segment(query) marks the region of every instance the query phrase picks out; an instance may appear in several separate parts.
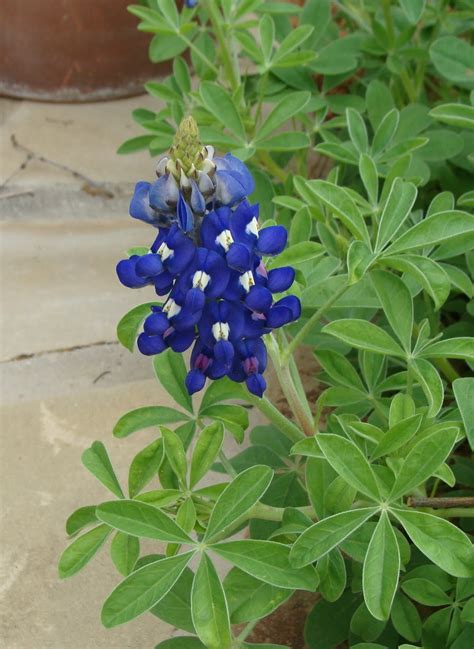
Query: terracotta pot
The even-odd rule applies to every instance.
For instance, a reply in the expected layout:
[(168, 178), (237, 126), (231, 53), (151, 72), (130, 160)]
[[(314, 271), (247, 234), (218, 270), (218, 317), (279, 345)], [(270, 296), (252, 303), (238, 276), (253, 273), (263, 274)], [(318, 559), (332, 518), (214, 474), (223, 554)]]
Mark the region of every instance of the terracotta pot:
[(136, 30), (137, 19), (125, 9), (131, 0), (1, 0), (0, 5), (0, 92), (10, 96), (53, 101), (87, 101), (105, 99), (136, 94), (142, 91), (143, 82), (152, 77), (169, 73), (169, 65), (152, 64), (148, 58), (148, 46), (151, 36)]

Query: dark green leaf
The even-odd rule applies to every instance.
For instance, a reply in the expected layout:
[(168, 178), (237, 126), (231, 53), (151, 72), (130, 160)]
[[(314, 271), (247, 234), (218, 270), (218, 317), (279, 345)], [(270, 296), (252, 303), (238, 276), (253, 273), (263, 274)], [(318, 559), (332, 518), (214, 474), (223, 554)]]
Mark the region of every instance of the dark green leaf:
[(59, 563), (59, 575), (61, 579), (69, 577), (80, 571), (93, 557), (104, 543), (111, 531), (109, 525), (100, 525), (75, 539), (66, 549), (61, 556)]
[(111, 556), (114, 564), (119, 572), (124, 576), (130, 575), (139, 557), (140, 547), (138, 538), (121, 532), (117, 532), (114, 537), (111, 544)]
[(85, 467), (108, 489), (119, 498), (123, 498), (124, 495), (113, 469), (105, 447), (102, 442), (94, 441), (90, 448), (84, 451), (82, 455), (82, 461)]
[(169, 349), (154, 357), (153, 361), (155, 373), (158, 379), (167, 392), (171, 395), (176, 402), (191, 413), (193, 412), (192, 401), (190, 396), (185, 386), (185, 379), (187, 372), (182, 355), (173, 352)]

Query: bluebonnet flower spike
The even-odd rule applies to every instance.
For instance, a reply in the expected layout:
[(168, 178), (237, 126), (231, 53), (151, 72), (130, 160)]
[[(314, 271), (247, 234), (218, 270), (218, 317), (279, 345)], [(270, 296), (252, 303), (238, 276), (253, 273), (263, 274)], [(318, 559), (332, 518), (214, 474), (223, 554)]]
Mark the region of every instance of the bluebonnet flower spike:
[(160, 160), (157, 167), (157, 180), (152, 184), (142, 181), (137, 184), (130, 206), (130, 215), (158, 228), (158, 234), (146, 255), (134, 255), (117, 263), (117, 274), (124, 285), (131, 288), (154, 286), (156, 294), (167, 296), (163, 305), (152, 307), (137, 341), (140, 351), (147, 355), (158, 354), (167, 349), (180, 353), (193, 346), (189, 371), (185, 382), (190, 395), (203, 388), (207, 379), (214, 380), (227, 376), (232, 380), (245, 383), (250, 392), (261, 397), (267, 385), (263, 376), (267, 363), (264, 335), (299, 318), (301, 307), (297, 296), (287, 295), (275, 301), (274, 296), (288, 290), (294, 281), (295, 271), (290, 267), (275, 268), (268, 272), (262, 257), (279, 254), (286, 246), (287, 232), (281, 225), (258, 229), (259, 206), (250, 204), (247, 199), (254, 189), (253, 177), (245, 164), (233, 156), (215, 157), (213, 147), (201, 145), (196, 123), (189, 116), (179, 127), (169, 154)]

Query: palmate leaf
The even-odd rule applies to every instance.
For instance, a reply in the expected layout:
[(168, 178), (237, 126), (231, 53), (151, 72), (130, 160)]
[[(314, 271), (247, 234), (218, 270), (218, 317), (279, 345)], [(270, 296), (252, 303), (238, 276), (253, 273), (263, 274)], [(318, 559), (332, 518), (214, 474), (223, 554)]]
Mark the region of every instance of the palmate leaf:
[(192, 400), (185, 386), (185, 379), (187, 372), (184, 360), (181, 354), (174, 353), (170, 348), (154, 357), (153, 362), (154, 369), (156, 376), (162, 385), (178, 404), (191, 413), (193, 412)]
[(123, 498), (124, 495), (116, 476), (104, 445), (99, 441), (94, 441), (90, 448), (84, 451), (81, 458), (84, 465), (103, 485), (119, 498)]
[(381, 216), (375, 247), (375, 251), (377, 252), (383, 249), (389, 241), (391, 241), (408, 217), (416, 199), (417, 193), (416, 187), (411, 183), (406, 182), (399, 178), (396, 178), (392, 186)]
[(214, 462), (221, 448), (224, 437), (224, 430), (223, 425), (219, 422), (215, 422), (202, 429), (199, 435), (192, 457), (190, 473), (190, 481), (189, 483), (191, 488), (206, 474)]
[(114, 436), (120, 438), (126, 437), (134, 432), (153, 426), (158, 426), (162, 424), (169, 424), (189, 420), (189, 416), (175, 409), (164, 406), (147, 406), (130, 411), (121, 417), (118, 421), (113, 430)]
[(413, 326), (413, 303), (409, 289), (399, 277), (389, 272), (372, 270), (370, 274), (370, 277), (380, 301), (386, 317), (392, 329), (397, 336), (406, 352), (410, 352)]
[(101, 619), (105, 627), (110, 628), (124, 623), (136, 617), (149, 610), (165, 596), (179, 577), (194, 554), (194, 550), (154, 562), (144, 566), (131, 574), (115, 588), (103, 605)]
[(278, 127), (295, 115), (303, 111), (310, 99), (310, 92), (294, 92), (284, 97), (276, 104), (258, 130), (257, 138), (255, 141), (257, 143), (271, 135)]
[(358, 319), (341, 319), (330, 323), (323, 328), (322, 332), (332, 335), (353, 346), (371, 352), (398, 357), (405, 357), (405, 352), (391, 336), (378, 326), (364, 320)]
[(453, 382), (453, 390), (461, 415), (468, 440), (472, 449), (474, 449), (474, 378), (469, 377), (457, 379)]
[(98, 551), (112, 531), (108, 525), (101, 524), (77, 538), (66, 548), (61, 557), (59, 563), (59, 575), (62, 579), (72, 576), (82, 569), (92, 558)]
[(224, 88), (213, 82), (205, 81), (200, 84), (200, 94), (206, 109), (226, 128), (237, 138), (240, 144), (245, 144), (246, 134), (237, 108), (233, 100)]

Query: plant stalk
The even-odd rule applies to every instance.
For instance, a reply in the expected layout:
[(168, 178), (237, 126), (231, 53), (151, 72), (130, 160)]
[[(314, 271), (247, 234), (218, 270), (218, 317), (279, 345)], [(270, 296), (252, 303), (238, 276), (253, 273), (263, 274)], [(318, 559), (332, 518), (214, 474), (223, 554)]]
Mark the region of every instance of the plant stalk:
[(446, 509), (462, 507), (474, 507), (474, 497), (411, 497), (407, 499), (407, 505), (410, 507), (428, 507), (438, 509), (444, 508)]
[(270, 422), (274, 424), (288, 439), (295, 443), (300, 440), (305, 438), (304, 433), (292, 422), (286, 417), (265, 397), (260, 398), (251, 394), (246, 396), (246, 400), (254, 406), (268, 418)]

